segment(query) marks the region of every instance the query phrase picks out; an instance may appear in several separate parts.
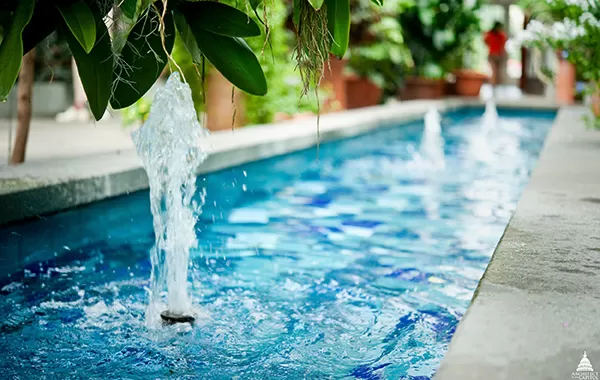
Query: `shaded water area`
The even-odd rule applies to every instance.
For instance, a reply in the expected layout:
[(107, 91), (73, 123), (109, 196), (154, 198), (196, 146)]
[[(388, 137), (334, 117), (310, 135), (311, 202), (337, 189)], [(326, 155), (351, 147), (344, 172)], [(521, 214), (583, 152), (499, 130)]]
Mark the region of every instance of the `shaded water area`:
[(532, 170), (555, 113), (502, 112), (494, 128), (481, 134), (482, 109), (467, 109), (443, 115), (444, 168), (434, 167), (414, 158), (422, 140), (423, 122), (394, 126), (364, 136), (322, 145), (318, 162), (312, 149), (198, 177), (196, 198), (206, 191), (205, 205), (195, 230), (200, 246), (192, 250), (189, 274), (191, 303), (203, 312), (195, 325), (175, 325), (154, 331), (146, 328), (145, 314), (149, 299), (151, 263), (149, 253), (154, 243), (148, 191), (141, 192), (0, 229), (0, 311), (5, 318), (0, 321), (0, 362), (4, 378), (65, 378), (340, 379), (429, 379), (435, 373), (454, 331), (469, 302)]

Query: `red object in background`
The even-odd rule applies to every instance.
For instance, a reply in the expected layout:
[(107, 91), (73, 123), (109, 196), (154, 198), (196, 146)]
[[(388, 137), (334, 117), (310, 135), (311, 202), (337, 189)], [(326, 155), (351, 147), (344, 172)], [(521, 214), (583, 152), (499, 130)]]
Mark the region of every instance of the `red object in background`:
[(346, 79), (347, 107), (348, 109), (352, 109), (373, 106), (378, 105), (382, 96), (382, 89), (372, 82), (367, 78), (355, 76), (351, 76)]
[(405, 87), (398, 96), (403, 100), (426, 99), (437, 99), (442, 98), (445, 94), (445, 89), (446, 85), (444, 79), (435, 79), (420, 77), (410, 77), (405, 79)]
[(329, 63), (325, 65), (324, 75), (321, 83), (321, 87), (326, 88), (332, 91), (331, 96), (324, 102), (324, 112), (329, 112), (334, 111), (343, 110), (347, 109), (346, 87), (346, 79), (344, 75), (344, 71), (346, 64), (346, 59), (339, 59), (331, 55), (330, 58)]
[(475, 97), (479, 96), (480, 90), (484, 82), (485, 82), (489, 79), (487, 75), (473, 70), (463, 69), (459, 70), (455, 73), (456, 77), (456, 82), (455, 86), (457, 95), (471, 97)]
[(503, 32), (498, 32), (490, 31), (485, 34), (484, 41), (488, 47), (490, 56), (502, 56), (505, 52), (505, 47), (507, 40), (507, 35)]

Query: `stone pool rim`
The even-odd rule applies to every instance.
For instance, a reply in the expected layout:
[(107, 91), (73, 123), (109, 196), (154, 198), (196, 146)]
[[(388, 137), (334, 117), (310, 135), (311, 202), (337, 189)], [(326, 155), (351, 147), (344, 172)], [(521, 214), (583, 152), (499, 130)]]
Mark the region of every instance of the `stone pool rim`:
[[(134, 148), (128, 150), (82, 157), (52, 160), (45, 162), (26, 162), (21, 165), (0, 167), (0, 226), (30, 219), (134, 192), (148, 188), (148, 180)], [(204, 174), (313, 147), (317, 144), (316, 118), (311, 118), (247, 127), (241, 129), (213, 132), (204, 147), (210, 156), (197, 170), (197, 174)], [(327, 142), (356, 136), (380, 129), (420, 119), (432, 107), (436, 107), (441, 113), (472, 107), (484, 106), (482, 100), (469, 98), (447, 98), (438, 100), (416, 100), (322, 115), (320, 119), (320, 142)], [(538, 111), (556, 111), (560, 107), (546, 99), (534, 97), (527, 97), (520, 99), (497, 100), (498, 108)]]

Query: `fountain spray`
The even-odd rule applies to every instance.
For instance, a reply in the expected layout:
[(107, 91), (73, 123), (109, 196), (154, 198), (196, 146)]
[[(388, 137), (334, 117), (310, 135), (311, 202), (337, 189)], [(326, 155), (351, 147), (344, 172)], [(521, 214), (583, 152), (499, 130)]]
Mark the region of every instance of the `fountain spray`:
[(198, 245), (195, 229), (196, 221), (202, 205), (192, 201), (196, 188), (196, 169), (205, 160), (207, 155), (198, 145), (202, 137), (207, 136), (208, 131), (199, 125), (189, 86), (181, 81), (179, 73), (175, 72), (168, 79), (165, 86), (157, 91), (147, 121), (137, 130), (132, 133), (132, 137), (148, 177), (150, 190), (150, 200), (155, 236), (155, 244), (151, 251), (151, 261), (152, 265), (150, 302), (147, 313), (147, 322), (156, 321), (161, 305), (160, 296), (166, 285), (167, 295), (167, 308), (159, 314), (165, 323), (193, 322), (194, 318), (188, 288), (188, 270), (190, 250)]

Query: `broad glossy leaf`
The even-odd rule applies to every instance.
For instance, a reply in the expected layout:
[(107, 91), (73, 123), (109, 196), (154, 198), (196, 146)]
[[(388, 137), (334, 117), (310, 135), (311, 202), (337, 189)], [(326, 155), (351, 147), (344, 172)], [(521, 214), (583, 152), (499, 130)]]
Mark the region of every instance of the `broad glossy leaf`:
[[(113, 108), (118, 109), (130, 106), (145, 94), (152, 86), (160, 75), (167, 63), (167, 54), (163, 48), (159, 30), (159, 15), (151, 8), (138, 21), (129, 34), (126, 45), (120, 53), (125, 66), (117, 68), (115, 75), (117, 81), (111, 102)], [(165, 49), (170, 53), (173, 47), (175, 34), (173, 19), (168, 13), (164, 20), (165, 24)]]
[(340, 58), (343, 57), (348, 47), (349, 42), (350, 24), (350, 0), (326, 0), (327, 8), (328, 28), (333, 40), (331, 47), (331, 53)]
[(262, 2), (262, 0), (249, 0), (251, 6), (253, 10), (256, 10), (258, 7)]
[(101, 15), (93, 12), (98, 37), (95, 44), (89, 53), (86, 53), (80, 44), (66, 26), (61, 26), (61, 30), (67, 40), (70, 49), (75, 59), (81, 80), (92, 112), (96, 120), (100, 120), (103, 116), (110, 98), (113, 75), (113, 69), (114, 57), (112, 52), (110, 39), (107, 28), (102, 19)]
[(185, 18), (181, 12), (174, 10), (173, 13), (173, 18), (177, 29), (182, 39), (187, 50), (190, 54), (194, 63), (201, 64), (202, 60), (202, 53), (198, 47), (194, 36)]
[(321, 8), (324, 2), (324, 0), (308, 0), (309, 4), (314, 8), (312, 9), (318, 10)]
[(201, 2), (188, 3), (183, 6), (182, 10), (190, 26), (196, 26), (212, 33), (224, 36), (239, 37), (244, 37), (259, 36), (261, 32), (258, 24), (242, 11), (230, 6), (212, 1), (199, 1)]
[(301, 2), (307, 0), (293, 0), (293, 12), (292, 16), (293, 22), (297, 29), (299, 26), (301, 8)]
[(57, 6), (65, 22), (72, 34), (80, 44), (86, 53), (90, 52), (94, 46), (96, 39), (96, 25), (93, 13), (84, 1), (80, 0), (69, 4), (63, 4), (64, 6), (59, 5)]
[(267, 94), (267, 84), (264, 74), (257, 58), (251, 49), (243, 39), (236, 37), (221, 36), (207, 31), (201, 28), (196, 24), (190, 24), (188, 18), (188, 22), (196, 39), (198, 46), (204, 55), (215, 67), (226, 78), (234, 85), (250, 94), (261, 96)]
[(133, 20), (135, 18), (137, 10), (138, 0), (122, 0), (120, 7), (121, 10), (126, 17)]
[(23, 47), (22, 34), (23, 30), (30, 20), (34, 10), (35, 4), (35, 0), (19, 0), (17, 7), (12, 18), (12, 24), (7, 28), (6, 33), (0, 45), (0, 100), (5, 100), (10, 92), (18, 76), (21, 64), (23, 53)]

